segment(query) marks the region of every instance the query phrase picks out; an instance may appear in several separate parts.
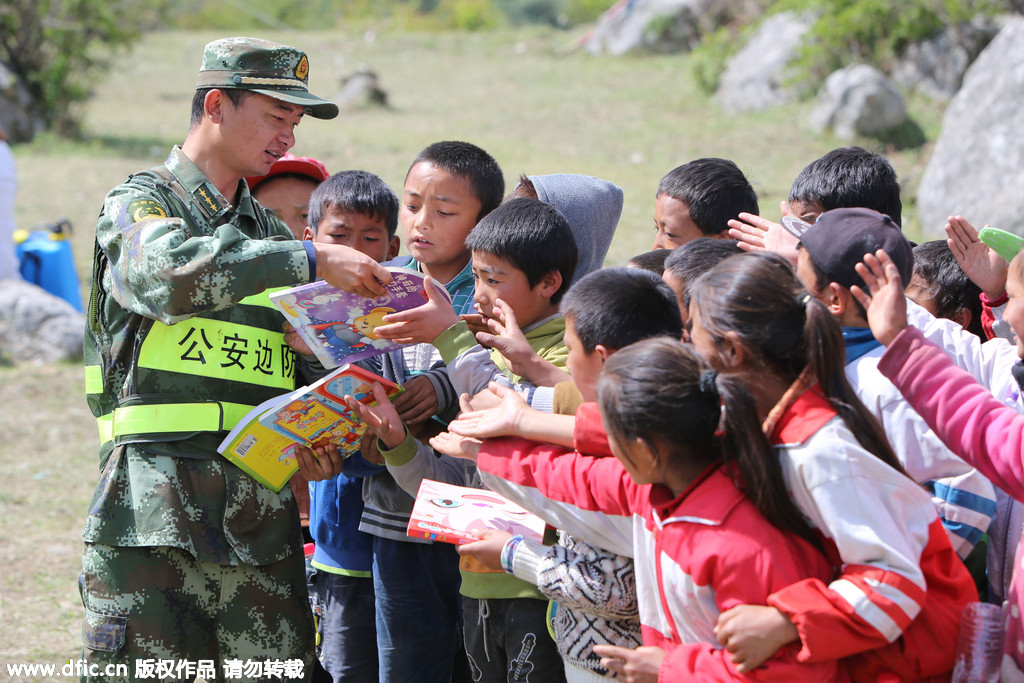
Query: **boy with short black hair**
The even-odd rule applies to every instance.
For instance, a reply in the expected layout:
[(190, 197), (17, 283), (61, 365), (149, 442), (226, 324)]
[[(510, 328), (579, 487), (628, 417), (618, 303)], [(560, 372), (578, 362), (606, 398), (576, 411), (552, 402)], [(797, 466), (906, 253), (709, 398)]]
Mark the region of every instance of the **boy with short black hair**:
[(900, 194), (901, 190), (896, 172), (887, 158), (878, 153), (870, 152), (858, 146), (836, 148), (807, 165), (798, 175), (792, 184), (788, 199), (792, 215), (806, 222), (813, 223), (818, 214), (832, 209), (861, 207), (872, 209), (889, 216), (897, 225), (901, 225), (902, 202)]
[(729, 227), (728, 222), (744, 212), (756, 215), (759, 211), (756, 192), (738, 166), (730, 160), (718, 158), (701, 158), (682, 165), (672, 170), (661, 179), (657, 190), (654, 217), (656, 236), (651, 249), (665, 248), (673, 249), (701, 236), (724, 236)]
[(981, 289), (969, 279), (960, 266), (945, 240), (934, 240), (917, 245), (913, 250), (914, 268), (912, 277), (906, 289), (907, 297), (930, 312), (934, 317), (953, 320), (984, 341), (986, 337), (982, 324), (982, 310)]
[[(575, 271), (577, 256), (572, 231), (564, 217), (555, 208), (534, 198), (511, 198), (481, 220), (465, 241), (471, 250), (476, 304), (482, 315), (490, 316), (500, 300), (518, 320), (529, 343), (543, 360), (564, 368), (567, 353), (563, 340), (565, 324), (557, 306)], [(527, 681), (531, 671), (545, 680), (558, 680), (562, 666), (560, 657), (546, 630), (546, 602), (536, 588), (501, 572), (488, 571), (469, 559), (461, 562), (466, 647), (475, 681)], [(476, 393), (498, 378), (506, 383), (520, 381), (505, 365), (499, 353), (487, 350), (478, 344), (466, 322), (459, 320), (455, 310), (430, 287), (426, 305), (388, 316), (391, 325), (376, 328), (377, 336), (420, 342), (431, 341), (446, 362), (449, 375), (458, 393)], [(393, 476), (406, 491), (414, 494), (424, 478), (462, 485), (479, 484), (471, 463), (446, 456), (437, 457), (430, 447), (416, 440), (401, 422), (400, 415), (379, 391), (377, 407), (359, 409), (370, 428), (375, 430), (381, 452)]]
[[(345, 461), (343, 472), (333, 478), (309, 483), (310, 517), (309, 530), (315, 545), (307, 570), (307, 585), (317, 620), (318, 636), (317, 655), (320, 663), (335, 683), (350, 681), (356, 683), (379, 679), (373, 584), (371, 572), (373, 536), (358, 530), (363, 508), (361, 478), (381, 473), (384, 469), (355, 455)], [(318, 186), (310, 198), (307, 224), (302, 238), (314, 242), (349, 246), (380, 262), (396, 257), (400, 244), (396, 231), (399, 208), (398, 196), (379, 177), (366, 171), (354, 170), (336, 173)], [(307, 384), (327, 373), (301, 344), (296, 350), (306, 355), (299, 367)], [(358, 364), (375, 371), (379, 369), (370, 359)], [(291, 345), (302, 338), (290, 332), (286, 339)]]
[(694, 240), (671, 252), (665, 262), (662, 278), (675, 292), (684, 326), (688, 320), (689, 289), (696, 279), (726, 258), (743, 252), (736, 241), (731, 239), (705, 238)]
[[(457, 679), (465, 665), (462, 643), (462, 616), (457, 555), (446, 544), (408, 538), (406, 531), (414, 497), (400, 487), (388, 471), (363, 479), (364, 508), (359, 529), (373, 535), (373, 571), (377, 632), (381, 681), (449, 682), (455, 670)], [(448, 291), (457, 314), (472, 312), (473, 280), (465, 239), (478, 222), (502, 201), (505, 181), (498, 163), (486, 151), (468, 142), (444, 141), (429, 145), (415, 157), (405, 178), (398, 219), (410, 256), (386, 264), (419, 270)], [(439, 353), (429, 344), (414, 344), (381, 356), (381, 375), (405, 388), (393, 404), (403, 422), (416, 432), (429, 434), (433, 416), (452, 416), (459, 406)], [(380, 456), (364, 448), (363, 455), (370, 459)]]

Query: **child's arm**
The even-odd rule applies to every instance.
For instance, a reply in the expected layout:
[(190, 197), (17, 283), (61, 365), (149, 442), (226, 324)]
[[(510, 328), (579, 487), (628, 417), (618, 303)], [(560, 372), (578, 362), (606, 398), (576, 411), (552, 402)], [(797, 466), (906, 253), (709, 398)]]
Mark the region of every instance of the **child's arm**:
[[(570, 448), (574, 446), (575, 417), (541, 412), (529, 407), (520, 395), (512, 389), (492, 383), (488, 388), (500, 401), (496, 406), (478, 411), (466, 410), (449, 425), (449, 430), (461, 435), (478, 439), (506, 436), (515, 436), (540, 442), (550, 443)], [(463, 406), (468, 409), (468, 397), (463, 397)]]
[[(740, 213), (737, 219), (728, 220), (729, 229), (728, 233), (731, 238), (738, 240), (740, 248), (746, 251), (768, 251), (775, 252), (791, 262), (795, 267), (798, 255), (797, 248), (800, 239), (789, 232), (780, 224), (756, 215), (747, 213)], [(780, 210), (783, 216), (791, 214), (788, 202), (782, 201), (780, 205)]]

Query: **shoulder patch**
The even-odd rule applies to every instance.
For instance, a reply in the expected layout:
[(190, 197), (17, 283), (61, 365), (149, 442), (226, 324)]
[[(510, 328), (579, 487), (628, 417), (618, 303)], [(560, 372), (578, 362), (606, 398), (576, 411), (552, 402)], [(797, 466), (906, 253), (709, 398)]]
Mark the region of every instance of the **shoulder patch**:
[(164, 218), (167, 214), (163, 207), (157, 201), (150, 199), (139, 199), (131, 202), (127, 208), (127, 212), (132, 222), (138, 222), (145, 219)]

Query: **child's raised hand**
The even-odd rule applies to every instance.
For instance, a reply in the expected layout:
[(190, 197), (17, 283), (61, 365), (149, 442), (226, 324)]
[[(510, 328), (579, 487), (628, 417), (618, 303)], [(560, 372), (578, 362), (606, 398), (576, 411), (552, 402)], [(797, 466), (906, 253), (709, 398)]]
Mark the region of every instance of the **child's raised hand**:
[(418, 375), (409, 379), (403, 386), (404, 391), (394, 398), (394, 406), (401, 420), (410, 424), (422, 422), (434, 415), (439, 409), (437, 395), (432, 382), (426, 375)]
[(643, 646), (635, 649), (631, 649), (610, 645), (595, 645), (592, 650), (601, 657), (601, 666), (618, 674), (617, 679), (629, 683), (657, 683), (659, 670), (666, 655), (665, 651), (655, 646)]
[[(797, 246), (799, 242), (799, 238), (789, 232), (779, 223), (774, 222), (754, 214), (743, 212), (738, 215), (737, 219), (728, 220), (729, 230), (729, 236), (739, 241), (739, 247), (745, 251), (771, 251), (783, 256), (795, 266), (798, 258)], [(780, 205), (781, 213), (786, 216), (790, 213), (788, 203), (784, 201)]]
[[(457, 316), (460, 321), (466, 322), (469, 329), (475, 336), (479, 333), (489, 333), (490, 329), (487, 322), (488, 319), (480, 313), (470, 313)], [(482, 345), (487, 346), (478, 340)]]
[(958, 263), (968, 278), (982, 290), (989, 299), (1000, 298), (1005, 292), (1008, 263), (992, 249), (979, 240), (977, 230), (960, 215), (949, 217), (944, 229), (948, 237), (947, 243)]
[(451, 304), (439, 291), (432, 278), (426, 277), (424, 281), (427, 301), (418, 307), (386, 315), (383, 320), (386, 324), (375, 328), (374, 333), (378, 338), (391, 340), (401, 343), (432, 343), (435, 338), (459, 320)]
[(512, 389), (491, 382), (487, 388), (501, 400), (496, 406), (482, 410), (463, 412), (449, 426), (449, 431), (462, 435), (479, 439), (494, 437), (518, 435), (520, 421), (524, 414), (533, 410), (519, 394)]
[(518, 323), (515, 313), (509, 305), (501, 299), (496, 299), (492, 313), (492, 317), (487, 320), (488, 332), (477, 332), (475, 336), (480, 345), (497, 349), (502, 355), (513, 374), (521, 376), (538, 386), (553, 386), (560, 381), (571, 380), (569, 374), (540, 357), (530, 344)]
[(389, 399), (385, 390), (377, 381), (373, 383), (373, 394), (376, 401), (376, 406), (369, 406), (361, 403), (348, 394), (344, 398), (346, 404), (367, 426), (388, 449), (393, 449), (402, 443), (405, 439), (405, 427), (394, 406)]
[(731, 659), (740, 673), (747, 673), (755, 669), (773, 656), (779, 649), (792, 642), (799, 640), (799, 633), (788, 617), (776, 608), (758, 605), (738, 605), (720, 615), (714, 631), (718, 640), (731, 655)]
[(855, 270), (863, 279), (871, 295), (855, 284), (850, 288), (855, 298), (864, 306), (872, 333), (877, 340), (887, 347), (899, 333), (908, 326), (906, 298), (898, 269), (885, 250), (878, 250), (875, 255), (865, 254), (864, 262), (856, 265)]
[(428, 443), (439, 452), (453, 457), (470, 460), (475, 462), (482, 444), (479, 440), (448, 432), (442, 432), (430, 438)]
[(512, 534), (500, 530), (483, 528), (469, 530), (481, 540), (457, 545), (457, 551), (460, 556), (472, 556), (483, 565), (494, 570), (503, 570), (500, 559), (502, 551), (508, 539), (512, 538)]
[(299, 469), (300, 474), (309, 481), (319, 481), (332, 478), (343, 471), (344, 459), (339, 453), (336, 446), (332, 444), (319, 448), (315, 452), (307, 446), (299, 444), (293, 450)]
[(285, 343), (293, 350), (301, 355), (310, 356), (314, 354), (300, 333), (289, 323), (285, 322), (283, 325)]

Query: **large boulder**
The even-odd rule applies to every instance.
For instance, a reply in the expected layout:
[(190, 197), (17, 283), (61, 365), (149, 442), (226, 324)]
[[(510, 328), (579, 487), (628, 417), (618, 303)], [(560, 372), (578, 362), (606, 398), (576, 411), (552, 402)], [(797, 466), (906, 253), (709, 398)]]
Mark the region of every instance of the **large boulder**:
[(897, 127), (907, 121), (907, 112), (903, 96), (882, 72), (868, 65), (856, 64), (836, 71), (828, 76), (811, 111), (809, 119), (812, 128), (819, 132), (831, 129), (839, 140), (849, 141), (859, 136), (874, 136)]
[(10, 363), (52, 363), (82, 359), (85, 324), (84, 316), (65, 300), (53, 295), (36, 285), (19, 279), (0, 280), (0, 359)]
[(814, 23), (813, 15), (783, 12), (765, 19), (753, 36), (728, 62), (719, 82), (716, 98), (727, 113), (735, 113), (761, 110), (784, 104), (799, 97), (800, 91), (790, 80), (793, 75), (789, 67), (799, 50), (804, 36)]
[(928, 237), (942, 237), (946, 218), (952, 214), (961, 214), (978, 226), (989, 224), (1024, 235), (1024, 156), (1021, 132), (1024, 128), (1024, 17), (1010, 20), (966, 72), (961, 88), (948, 107), (944, 116), (942, 129), (919, 185), (917, 205), (922, 231)]
[(360, 66), (355, 72), (341, 78), (341, 89), (335, 98), (335, 102), (343, 109), (350, 109), (363, 108), (375, 106), (388, 107), (388, 93), (380, 87), (378, 75), (366, 66)]
[(726, 21), (745, 13), (758, 11), (762, 3), (757, 0), (619, 0), (601, 16), (585, 46), (589, 53), (619, 55), (641, 49), (663, 52), (686, 52), (696, 47), (703, 35), (716, 29)]
[(914, 90), (940, 101), (949, 101), (960, 88), (966, 70), (988, 44), (999, 32), (1002, 22), (992, 19), (979, 17), (971, 22), (947, 27), (937, 35), (922, 42), (910, 45), (903, 53), (891, 70), (891, 76), (897, 84), (909, 90)]

